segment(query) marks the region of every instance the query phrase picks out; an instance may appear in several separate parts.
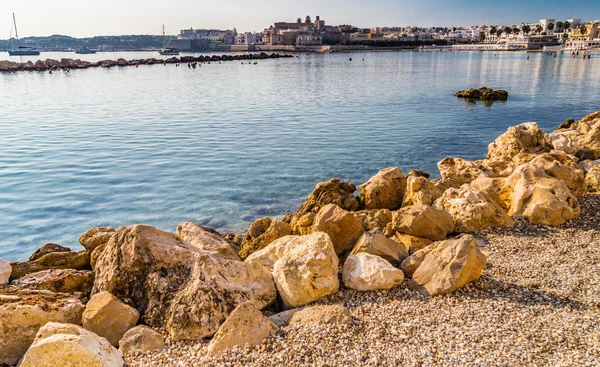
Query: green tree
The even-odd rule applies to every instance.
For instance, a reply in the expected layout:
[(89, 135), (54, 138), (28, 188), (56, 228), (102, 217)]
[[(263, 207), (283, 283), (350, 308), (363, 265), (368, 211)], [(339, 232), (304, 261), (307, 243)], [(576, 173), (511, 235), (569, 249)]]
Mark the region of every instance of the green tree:
[(571, 26), (571, 23), (569, 21), (565, 21), (563, 24), (564, 30), (569, 30)]
[(493, 35), (492, 36), (496, 34), (498, 30), (496, 26), (492, 26), (489, 33), (491, 34), (489, 35)]
[(556, 28), (557, 32), (561, 32), (563, 29), (564, 25), (562, 21), (560, 21), (556, 23)]
[(587, 30), (586, 26), (582, 25), (581, 27), (580, 25), (579, 31), (582, 38), (584, 37), (587, 32)]
[(308, 14), (305, 19), (305, 23), (310, 24), (312, 23), (311, 18)]
[(538, 24), (536, 27), (536, 32), (539, 34), (541, 34), (543, 30), (543, 27), (542, 26)]
[(528, 25), (522, 25), (521, 30), (522, 30), (524, 34), (529, 34), (531, 31), (531, 27)]
[(513, 27), (512, 31), (514, 34), (518, 34), (520, 31), (521, 30), (517, 27)]
[(507, 26), (506, 28), (505, 26), (504, 32), (508, 35), (510, 35), (512, 33), (513, 29), (513, 28)]
[(502, 29), (498, 29), (500, 30), (497, 30), (496, 35), (499, 39), (500, 37), (504, 31)]
[(297, 23), (302, 23), (302, 22), (301, 18), (297, 18)]
[(549, 23), (547, 27), (547, 28), (549, 31), (553, 31), (555, 26), (554, 23)]
[(479, 34), (479, 38), (480, 42), (484, 42), (486, 38), (486, 36), (484, 32), (482, 32)]

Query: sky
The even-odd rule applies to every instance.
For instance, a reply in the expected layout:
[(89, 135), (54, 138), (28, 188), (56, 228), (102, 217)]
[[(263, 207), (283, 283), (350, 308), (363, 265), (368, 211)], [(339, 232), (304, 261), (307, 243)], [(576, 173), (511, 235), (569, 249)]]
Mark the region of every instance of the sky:
[(490, 0), (305, 0), (301, 1), (293, 0), (136, 0), (26, 0), (0, 0), (0, 39), (8, 39), (11, 32), (13, 11), (17, 16), (17, 23), (20, 37), (59, 34), (81, 37), (100, 35), (160, 34), (164, 23), (167, 34), (176, 34), (183, 28), (206, 28), (229, 29), (236, 27), (238, 31), (261, 31), (277, 21), (294, 21), (300, 16), (303, 20), (308, 14), (314, 19), (317, 14), (329, 25), (348, 24), (364, 28), (379, 26), (454, 26), (490, 24), (520, 24), (524, 22), (536, 22), (542, 18), (554, 18), (558, 19), (579, 18), (586, 20), (600, 20), (600, 0)]

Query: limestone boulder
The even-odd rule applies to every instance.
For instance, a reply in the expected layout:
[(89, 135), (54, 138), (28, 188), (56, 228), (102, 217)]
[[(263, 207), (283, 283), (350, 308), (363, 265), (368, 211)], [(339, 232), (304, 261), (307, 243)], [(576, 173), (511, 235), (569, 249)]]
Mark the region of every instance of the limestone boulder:
[(86, 270), (60, 269), (50, 269), (39, 272), (28, 274), (14, 281), (12, 284), (22, 289), (43, 290), (48, 290), (54, 292), (75, 294), (79, 293), (84, 297), (89, 296), (93, 286), (94, 278), (93, 272)]
[(436, 243), (429, 248), (422, 250), (428, 252), (423, 256), (417, 252), (413, 256), (417, 258), (422, 257), (422, 261), (418, 265), (412, 275), (412, 280), (409, 284), (425, 294), (433, 296), (448, 294), (479, 278), (486, 264), (487, 260), (486, 256), (478, 249), (476, 240), (471, 235), (466, 235), (461, 238), (443, 241)]
[(480, 230), (487, 227), (511, 226), (515, 223), (508, 215), (506, 211), (497, 204), (490, 198), (482, 192), (465, 185), (459, 189), (450, 188), (433, 204), (435, 208), (448, 212), (452, 217), (454, 224), (454, 230), (457, 232), (472, 232)]
[(321, 208), (314, 221), (313, 228), (313, 232), (323, 232), (328, 234), (332, 241), (337, 254), (341, 254), (351, 250), (363, 232), (363, 224), (360, 218), (352, 212), (347, 211), (334, 204), (329, 204)]
[(590, 150), (600, 150), (600, 111), (594, 113), (584, 117), (582, 120), (578, 121), (571, 126), (571, 129), (575, 130), (583, 134), (579, 140), (581, 147)]
[(529, 164), (531, 166), (544, 171), (548, 175), (563, 181), (567, 186), (573, 195), (579, 197), (585, 195), (586, 191), (586, 187), (584, 183), (585, 179), (585, 174), (584, 169), (577, 163), (578, 159), (559, 151), (552, 151), (552, 152), (542, 154), (534, 158)]
[(55, 252), (71, 252), (71, 249), (57, 244), (51, 243), (47, 243), (43, 245), (38, 249), (29, 257), (28, 261), (34, 261), (41, 258), (42, 257), (47, 254)]
[(507, 178), (505, 182), (505, 187), (513, 188), (507, 198), (509, 202), (509, 216), (520, 215), (526, 217), (532, 224), (559, 225), (564, 223), (579, 216), (581, 212), (579, 204), (576, 198), (570, 191), (565, 182), (554, 177), (549, 176), (542, 170), (530, 165), (523, 165)]
[(413, 206), (405, 207), (393, 213), (393, 226), (396, 231), (407, 234), (419, 237), (424, 237), (436, 241), (445, 239), (448, 234), (454, 232), (454, 226), (452, 218), (450, 214), (443, 210), (436, 209), (430, 206), (418, 205), (420, 206)]
[(381, 257), (392, 264), (399, 264), (404, 258), (408, 257), (408, 249), (404, 247), (404, 245), (388, 238), (381, 233), (371, 232), (365, 232), (359, 239), (350, 253), (354, 255), (361, 253), (366, 253)]
[(392, 238), (394, 241), (404, 246), (408, 250), (409, 254), (412, 254), (419, 250), (421, 250), (435, 242), (427, 238), (414, 236), (402, 233), (396, 233)]
[(84, 307), (79, 299), (70, 295), (43, 291), (22, 290), (11, 286), (0, 286), (0, 364), (15, 365), (25, 353), (35, 338), (40, 327), (50, 322), (80, 323)]
[(144, 325), (139, 325), (128, 330), (123, 336), (119, 342), (119, 350), (124, 354), (128, 354), (132, 352), (137, 352), (146, 353), (164, 348), (165, 344), (163, 335), (149, 327)]
[(442, 195), (442, 190), (439, 188), (425, 176), (412, 173), (415, 171), (410, 171), (407, 177), (407, 186), (403, 204), (403, 206), (424, 205), (430, 205), (438, 198)]
[(468, 186), (472, 189), (483, 193), (490, 198), (503, 209), (508, 210), (510, 207), (510, 195), (512, 195), (512, 187), (507, 186), (506, 182), (506, 178), (503, 177), (493, 178), (482, 176), (475, 180)]
[(279, 294), (286, 308), (300, 307), (337, 292), (339, 287), (338, 274), (339, 261), (330, 238), (325, 232), (317, 232), (310, 235), (302, 236), (286, 236), (275, 241), (263, 249), (254, 253), (247, 258), (245, 262), (262, 266), (272, 271)]
[(569, 130), (565, 131), (556, 131), (550, 134), (548, 134), (547, 139), (555, 150), (564, 152), (568, 154), (575, 154), (579, 151), (581, 146), (579, 142), (583, 134), (575, 130)]
[(353, 319), (351, 313), (347, 308), (340, 305), (323, 305), (317, 306), (307, 307), (295, 313), (290, 321), (290, 325), (305, 325), (309, 324), (324, 325), (353, 325)]
[(91, 254), (97, 247), (105, 245), (115, 232), (114, 228), (110, 227), (93, 227), (82, 234), (79, 239), (79, 243)]
[(373, 231), (382, 232), (386, 233), (390, 224), (392, 220), (392, 212), (388, 209), (375, 209), (373, 210), (364, 210), (355, 212), (355, 215), (360, 218), (363, 224), (363, 230), (366, 232)]
[(585, 179), (585, 183), (588, 193), (595, 194), (600, 194), (600, 160), (597, 161), (586, 161), (581, 163), (581, 165), (584, 169), (586, 173)]
[(106, 338), (111, 344), (116, 346), (125, 333), (136, 325), (140, 317), (138, 311), (134, 308), (123, 303), (107, 291), (95, 294), (88, 302), (82, 316), (82, 324), (85, 329), (89, 330), (102, 337)]
[(361, 291), (386, 290), (400, 285), (404, 279), (404, 274), (400, 269), (396, 268), (388, 261), (378, 256), (362, 252), (355, 255), (352, 254), (347, 257), (342, 270), (342, 281), (345, 287)]
[(359, 187), (360, 195), (360, 201), (364, 209), (387, 209), (394, 210), (401, 207), (406, 187), (406, 180), (400, 168), (396, 167), (391, 167), (380, 171), (365, 183)]
[(242, 259), (246, 259), (251, 254), (265, 247), (272, 242), (277, 239), (291, 234), (291, 228), (289, 224), (279, 219), (266, 217), (253, 222), (244, 236), (243, 240), (238, 253)]
[(483, 168), (480, 164), (459, 158), (448, 157), (439, 162), (438, 163), (438, 168), (443, 179), (451, 180), (459, 186), (477, 179), (483, 172)]
[(250, 300), (260, 310), (275, 300), (277, 293), (271, 272), (257, 263), (248, 263), (228, 258), (218, 251), (208, 251), (200, 246), (201, 240), (162, 231), (149, 226), (134, 225), (119, 228), (107, 244), (96, 263), (94, 293), (108, 291), (122, 301), (138, 310), (144, 323), (155, 328), (165, 327), (174, 340), (196, 340), (212, 336), (236, 306)]
[(421, 249), (417, 251), (407, 258), (401, 263), (400, 269), (402, 270), (406, 277), (411, 278), (417, 269), (421, 264), (425, 258), (427, 254), (432, 251), (435, 247), (433, 244), (432, 246), (428, 246)]
[(509, 160), (521, 153), (528, 153), (539, 154), (549, 152), (552, 148), (550, 144), (546, 141), (544, 133), (535, 122), (529, 122), (516, 126), (510, 127), (507, 132), (501, 135), (493, 142), (489, 145), (487, 159)]
[(8, 284), (11, 275), (12, 269), (11, 265), (6, 262), (0, 258), (0, 286)]
[(177, 226), (176, 235), (177, 239), (182, 242), (216, 257), (233, 260), (241, 260), (230, 243), (230, 242), (219, 233), (211, 228), (188, 222), (183, 222)]
[(275, 333), (277, 329), (275, 325), (249, 302), (246, 302), (238, 306), (229, 316), (219, 329), (209, 344), (207, 350), (208, 356), (215, 356), (226, 350), (230, 349), (236, 346), (240, 347), (260, 345), (265, 339)]
[(312, 220), (322, 207), (329, 204), (335, 204), (344, 210), (353, 211), (359, 209), (359, 200), (353, 195), (356, 190), (356, 186), (349, 182), (343, 182), (339, 179), (331, 179), (328, 181), (318, 183), (314, 189), (304, 202), (299, 209), (293, 212), (286, 214), (283, 220), (291, 225), (293, 234), (302, 235), (309, 234), (312, 227)]
[(51, 367), (58, 366), (81, 367), (123, 367), (125, 363), (120, 352), (112, 346), (104, 338), (73, 324), (51, 322), (40, 328), (35, 340), (23, 358), (20, 367)]
[(86, 250), (78, 252), (62, 252), (50, 252), (32, 261), (18, 262), (11, 262), (12, 269), (11, 280), (17, 279), (28, 274), (50, 269), (65, 269), (86, 270), (90, 270), (90, 257)]

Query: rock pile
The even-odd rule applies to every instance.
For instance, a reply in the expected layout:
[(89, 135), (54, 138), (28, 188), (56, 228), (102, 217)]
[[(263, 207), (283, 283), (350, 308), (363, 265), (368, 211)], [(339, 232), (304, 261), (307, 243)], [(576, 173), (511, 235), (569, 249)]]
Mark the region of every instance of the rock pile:
[(318, 184), (299, 209), (281, 219), (263, 218), (254, 222), (244, 236), (223, 235), (212, 229), (184, 221), (174, 234), (139, 224), (116, 229), (93, 227), (79, 238), (85, 251), (75, 252), (56, 244), (45, 244), (25, 262), (0, 262), (0, 364), (14, 365), (23, 357), (22, 366), (46, 366), (61, 358), (75, 366), (91, 365), (122, 366), (122, 353), (144, 353), (163, 348), (166, 342), (189, 341), (212, 338), (204, 353), (214, 357), (231, 348), (259, 345), (283, 325), (312, 328), (316, 325), (339, 327), (355, 325), (351, 312), (341, 305), (313, 306), (309, 304), (328, 296), (335, 299), (340, 289), (379, 292), (401, 287), (418, 290), (424, 297), (446, 295), (480, 278), (488, 259), (471, 233), (492, 227), (508, 227), (519, 221), (554, 226), (578, 217), (582, 210), (577, 199), (588, 193), (600, 193), (600, 111), (579, 121), (562, 124), (556, 131), (546, 135), (534, 122), (512, 127), (489, 145), (487, 158), (475, 162), (449, 156), (438, 164), (442, 178), (432, 181), (426, 172), (412, 171), (405, 176), (399, 168), (385, 168), (361, 186), (357, 197), (354, 184), (335, 179)]
[(488, 101), (506, 101), (508, 98), (508, 92), (504, 90), (495, 90), (485, 87), (476, 89), (472, 88), (465, 90), (457, 92), (455, 95), (460, 98), (472, 99), (476, 99)]

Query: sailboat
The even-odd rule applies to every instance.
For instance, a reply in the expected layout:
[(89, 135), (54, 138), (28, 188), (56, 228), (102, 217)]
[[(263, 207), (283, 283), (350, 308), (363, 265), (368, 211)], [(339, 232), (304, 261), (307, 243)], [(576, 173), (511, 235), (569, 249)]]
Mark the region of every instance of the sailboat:
[[(160, 55), (179, 55), (179, 51), (177, 49), (171, 48), (167, 48), (166, 45), (166, 41), (165, 39), (163, 49), (159, 50)], [(164, 39), (166, 37), (165, 32), (165, 28), (163, 24), (162, 31), (162, 35)]]
[(9, 55), (12, 56), (33, 56), (40, 55), (40, 52), (36, 50), (31, 49), (31, 47), (24, 46), (20, 46), (19, 38), (18, 33), (15, 14), (13, 12), (13, 21), (15, 30), (15, 34), (17, 45), (17, 49), (15, 50), (8, 50)]

